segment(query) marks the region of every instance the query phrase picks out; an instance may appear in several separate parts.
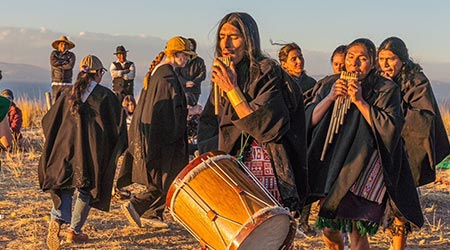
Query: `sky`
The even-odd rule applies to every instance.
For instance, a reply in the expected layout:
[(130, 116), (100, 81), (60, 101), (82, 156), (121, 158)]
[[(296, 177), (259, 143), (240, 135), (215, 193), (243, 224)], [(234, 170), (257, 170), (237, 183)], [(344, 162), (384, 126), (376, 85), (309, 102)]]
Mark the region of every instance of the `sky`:
[(40, 29), (64, 33), (70, 36), (83, 32), (102, 33), (114, 35), (153, 37), (168, 39), (176, 35), (196, 38), (200, 45), (213, 47), (217, 25), (221, 18), (229, 12), (238, 11), (247, 12), (254, 17), (259, 27), (263, 49), (271, 50), (270, 39), (279, 42), (296, 42), (305, 50), (331, 53), (337, 45), (349, 43), (357, 38), (364, 37), (371, 39), (377, 47), (388, 36), (399, 36), (405, 41), (413, 58), (419, 62), (431, 62), (450, 63), (450, 1), (442, 0), (404, 0), (350, 1), (314, 0), (309, 1), (291, 0), (276, 1), (268, 0), (192, 0), (188, 1), (170, 0), (159, 1), (145, 0), (107, 0), (86, 0), (66, 1), (44, 0), (15, 0), (1, 3), (0, 26)]

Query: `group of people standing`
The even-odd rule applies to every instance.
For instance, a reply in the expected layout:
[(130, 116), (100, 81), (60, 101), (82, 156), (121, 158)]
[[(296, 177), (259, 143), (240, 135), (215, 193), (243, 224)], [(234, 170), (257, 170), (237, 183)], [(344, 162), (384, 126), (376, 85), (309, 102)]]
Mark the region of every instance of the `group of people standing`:
[[(350, 233), (351, 249), (369, 249), (367, 235), (374, 235), (380, 226), (386, 226), (393, 234), (393, 249), (404, 249), (408, 231), (424, 224), (416, 187), (434, 181), (436, 164), (450, 153), (449, 143), (430, 83), (419, 66), (411, 60), (404, 42), (395, 36), (387, 39), (377, 48), (370, 39), (359, 38), (344, 46), (339, 46), (331, 57), (334, 74), (317, 82), (304, 72), (304, 59), (300, 47), (294, 43), (286, 44), (279, 52), (280, 64), (262, 52), (257, 22), (248, 13), (232, 12), (221, 19), (216, 35), (215, 56), (211, 81), (226, 94), (218, 97), (212, 91), (199, 119), (198, 148), (200, 153), (219, 150), (238, 158), (251, 169), (255, 162), (264, 160), (270, 176), (258, 176), (258, 178), (272, 178), (276, 184), (271, 192), (280, 203), (301, 217), (300, 222), (307, 225), (310, 204), (319, 200), (320, 209), (316, 225), (321, 230), (327, 249), (344, 249), (342, 233)], [(119, 189), (133, 183), (145, 185), (146, 189), (121, 206), (130, 224), (141, 227), (144, 213), (149, 223), (157, 227), (167, 227), (163, 215), (166, 194), (173, 180), (188, 162), (187, 118), (192, 106), (197, 104), (200, 84), (205, 78), (205, 62), (195, 53), (196, 42), (177, 35), (171, 39), (153, 61), (146, 75), (143, 88), (127, 133), (125, 118), (120, 106), (122, 90), (124, 99), (133, 92), (134, 65), (126, 59), (126, 49), (120, 45), (115, 52), (119, 60), (109, 67), (113, 78), (113, 92), (99, 84), (106, 69), (97, 57), (89, 55), (82, 59), (76, 82), (71, 85), (69, 79), (52, 79), (55, 87), (71, 86), (62, 94), (55, 90), (55, 103), (42, 120), (46, 140), (39, 167), (40, 188), (51, 194), (53, 205), (47, 240), (50, 249), (59, 249), (61, 223), (71, 223), (66, 242), (85, 242), (89, 237), (81, 231), (91, 206), (108, 212), (118, 156), (125, 152), (117, 183)], [(322, 159), (322, 152), (337, 101), (347, 97), (351, 103), (339, 130)], [(66, 63), (70, 64), (69, 43), (64, 52), (55, 53)], [(339, 77), (342, 70), (356, 76), (350, 80)], [(75, 189), (78, 193), (73, 211), (70, 206)], [(229, 58), (229, 65), (220, 59)], [(66, 77), (65, 73), (54, 74)]]
[[(118, 60), (111, 64), (112, 91), (100, 85), (103, 75), (107, 71), (99, 58), (93, 55), (84, 56), (79, 65), (79, 72), (75, 84), (70, 82), (76, 55), (69, 51), (76, 45), (64, 36), (52, 43), (55, 50), (51, 53), (53, 105), (42, 120), (45, 139), (44, 149), (39, 164), (39, 179), (41, 188), (52, 195), (53, 204), (47, 238), (47, 246), (51, 249), (59, 249), (61, 244), (60, 231), (62, 224), (70, 224), (65, 243), (84, 243), (90, 238), (81, 230), (92, 207), (105, 211), (109, 210), (118, 158), (124, 152), (123, 162), (115, 191), (122, 195), (127, 192), (121, 188), (134, 182), (147, 186), (146, 192), (136, 195), (128, 202), (122, 206), (126, 217), (141, 227), (139, 216), (151, 209), (149, 220), (154, 225), (167, 225), (162, 222), (166, 190), (175, 176), (188, 162), (186, 131), (188, 107), (197, 105), (200, 89), (200, 84), (207, 75), (203, 60), (195, 54), (195, 41), (178, 36), (169, 40), (164, 51), (159, 54), (150, 67), (137, 106), (133, 96), (135, 69), (134, 63), (126, 59), (128, 51), (122, 46), (117, 46), (115, 54)], [(75, 204), (72, 209), (72, 200), (76, 190)], [(189, 62), (189, 67), (184, 66)]]

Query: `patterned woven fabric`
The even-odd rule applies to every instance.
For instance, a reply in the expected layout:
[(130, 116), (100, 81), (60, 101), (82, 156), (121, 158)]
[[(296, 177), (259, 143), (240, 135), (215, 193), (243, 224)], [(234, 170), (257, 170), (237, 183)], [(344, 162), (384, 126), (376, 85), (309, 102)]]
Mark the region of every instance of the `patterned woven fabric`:
[(383, 201), (384, 196), (386, 192), (386, 187), (384, 184), (383, 168), (382, 170), (381, 160), (377, 151), (375, 151), (372, 156), (370, 160), (369, 164), (361, 173), (357, 180), (349, 190), (356, 195), (364, 198), (371, 201), (381, 204)]
[(275, 199), (281, 203), (281, 199), (273, 169), (273, 168), (267, 153), (265, 144), (260, 144), (254, 139), (251, 145), (250, 153), (246, 159), (244, 159), (244, 163), (256, 177), (272, 195)]

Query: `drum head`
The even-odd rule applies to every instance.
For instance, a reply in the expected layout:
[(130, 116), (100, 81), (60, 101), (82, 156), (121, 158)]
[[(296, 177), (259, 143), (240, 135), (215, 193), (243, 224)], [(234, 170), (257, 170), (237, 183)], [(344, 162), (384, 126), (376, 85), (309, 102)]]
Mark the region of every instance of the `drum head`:
[(251, 250), (258, 249), (273, 250), (277, 250), (281, 248), (289, 236), (290, 230), (291, 229), (289, 216), (283, 215), (278, 215), (270, 218), (257, 227), (253, 231), (240, 245), (237, 249), (240, 250)]

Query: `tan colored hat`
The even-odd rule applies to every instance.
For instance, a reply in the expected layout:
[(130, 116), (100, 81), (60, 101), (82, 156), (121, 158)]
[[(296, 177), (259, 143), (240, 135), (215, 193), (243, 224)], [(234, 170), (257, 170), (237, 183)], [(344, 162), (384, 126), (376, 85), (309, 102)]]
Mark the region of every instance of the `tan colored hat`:
[(54, 49), (58, 49), (58, 44), (61, 42), (65, 42), (68, 46), (68, 50), (69, 50), (75, 47), (75, 44), (71, 41), (65, 36), (61, 36), (60, 38), (52, 42), (52, 44), (51, 44)]
[(81, 61), (79, 66), (81, 71), (88, 73), (96, 73), (98, 70), (103, 69), (104, 71), (108, 71), (103, 67), (102, 63), (99, 58), (94, 55), (86, 55)]
[(172, 38), (167, 42), (165, 50), (165, 54), (174, 54), (177, 52), (183, 52), (189, 55), (196, 56), (195, 52), (191, 50), (189, 40), (185, 38), (180, 36), (177, 36)]

